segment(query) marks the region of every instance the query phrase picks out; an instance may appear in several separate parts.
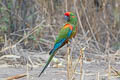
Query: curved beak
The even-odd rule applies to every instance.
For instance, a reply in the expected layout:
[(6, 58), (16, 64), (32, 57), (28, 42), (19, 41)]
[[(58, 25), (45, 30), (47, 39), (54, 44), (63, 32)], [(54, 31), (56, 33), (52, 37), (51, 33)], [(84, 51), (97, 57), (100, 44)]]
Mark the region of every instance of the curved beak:
[(64, 19), (67, 21), (69, 21), (70, 17), (69, 19), (69, 16), (64, 16)]

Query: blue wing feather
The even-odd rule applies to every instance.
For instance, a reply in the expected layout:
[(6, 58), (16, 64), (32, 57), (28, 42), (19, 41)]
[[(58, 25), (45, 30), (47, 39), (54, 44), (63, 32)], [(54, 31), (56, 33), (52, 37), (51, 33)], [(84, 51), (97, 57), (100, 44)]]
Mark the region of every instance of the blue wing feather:
[(68, 39), (71, 35), (72, 33), (72, 30), (70, 30), (67, 35)]
[[(54, 47), (50, 52), (49, 54), (51, 55), (52, 53), (60, 47), (61, 47), (61, 46), (66, 40), (66, 38), (64, 38), (62, 39), (54, 45)], [(69, 38), (71, 36), (72, 32), (72, 30), (69, 30), (68, 35), (67, 33), (67, 38)]]
[(66, 39), (61, 39), (60, 41), (55, 44), (53, 49), (51, 50), (49, 54), (50, 54), (50, 55), (62, 45)]

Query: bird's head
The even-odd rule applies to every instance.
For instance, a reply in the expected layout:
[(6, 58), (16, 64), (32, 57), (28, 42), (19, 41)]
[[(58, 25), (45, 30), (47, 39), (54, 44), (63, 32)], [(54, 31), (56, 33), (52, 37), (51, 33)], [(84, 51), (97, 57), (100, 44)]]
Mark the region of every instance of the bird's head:
[(77, 24), (77, 18), (75, 14), (71, 12), (67, 12), (65, 13), (64, 14), (64, 19), (68, 22), (72, 24)]

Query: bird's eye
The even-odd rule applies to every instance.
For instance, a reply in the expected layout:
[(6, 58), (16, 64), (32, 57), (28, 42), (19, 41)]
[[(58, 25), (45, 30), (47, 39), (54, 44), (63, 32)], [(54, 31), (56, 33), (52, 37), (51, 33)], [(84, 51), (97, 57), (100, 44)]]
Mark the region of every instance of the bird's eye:
[(64, 19), (68, 21), (69, 20), (69, 16), (64, 16)]

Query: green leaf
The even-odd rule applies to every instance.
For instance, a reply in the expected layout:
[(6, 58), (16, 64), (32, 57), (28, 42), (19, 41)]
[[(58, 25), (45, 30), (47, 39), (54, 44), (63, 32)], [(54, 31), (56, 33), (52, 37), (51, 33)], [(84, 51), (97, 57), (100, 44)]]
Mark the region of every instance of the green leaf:
[(7, 26), (3, 25), (0, 27), (0, 30), (5, 32), (6, 31), (8, 30)]

